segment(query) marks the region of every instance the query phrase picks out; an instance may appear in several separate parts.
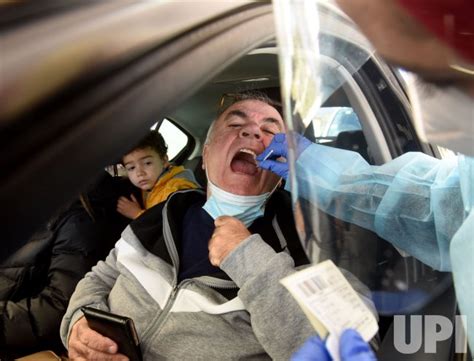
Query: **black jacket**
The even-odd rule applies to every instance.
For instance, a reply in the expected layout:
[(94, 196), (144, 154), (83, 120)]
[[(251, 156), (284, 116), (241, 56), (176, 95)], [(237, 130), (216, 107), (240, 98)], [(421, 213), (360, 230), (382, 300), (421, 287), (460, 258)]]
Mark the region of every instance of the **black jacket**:
[(41, 350), (50, 349), (60, 353), (64, 350), (59, 337), (59, 326), (71, 295), (77, 283), (99, 260), (104, 258), (120, 237), (120, 233), (127, 224), (127, 219), (116, 212), (117, 199), (122, 194), (128, 194), (128, 186), (107, 174), (102, 177), (86, 195), (92, 210), (92, 218), (78, 199), (46, 226), (44, 230), (39, 232), (24, 246), (6, 259), (0, 266), (0, 357), (16, 357)]
[[(180, 237), (184, 212), (190, 205), (200, 200), (205, 200), (206, 195), (201, 189), (176, 193), (168, 202), (160, 203), (148, 210), (138, 218), (131, 222), (130, 226), (145, 248), (168, 263), (173, 264), (172, 259), (163, 237), (163, 221), (162, 213), (165, 205), (168, 209), (168, 220), (177, 220), (168, 224), (176, 244), (178, 253), (182, 254)], [(281, 189), (274, 192), (266, 205), (264, 216), (255, 220), (248, 230), (253, 234), (258, 232), (263, 240), (273, 248), (275, 252), (288, 252), (292, 257), (296, 266), (309, 264), (308, 258), (300, 242), (295, 226), (291, 204), (291, 197), (289, 193)], [(230, 278), (222, 271), (213, 275), (213, 277), (228, 279)], [(236, 297), (233, 293), (230, 297)]]

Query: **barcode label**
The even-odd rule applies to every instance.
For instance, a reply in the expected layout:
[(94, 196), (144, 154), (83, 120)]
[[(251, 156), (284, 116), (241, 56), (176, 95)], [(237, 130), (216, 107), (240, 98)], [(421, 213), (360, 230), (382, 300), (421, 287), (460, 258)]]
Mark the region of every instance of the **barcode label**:
[(378, 327), (377, 321), (372, 313), (332, 261), (327, 260), (286, 277), (280, 281), (290, 292), (298, 302), (321, 337), (325, 337), (328, 333), (331, 340), (331, 347), (330, 352), (334, 359), (340, 359), (337, 350), (339, 336), (344, 329), (351, 328), (356, 329), (367, 342), (376, 334)]
[(318, 292), (322, 291), (326, 288), (328, 284), (327, 284), (326, 280), (318, 276), (314, 276), (309, 279), (305, 280), (303, 280), (301, 284), (298, 285), (303, 293), (307, 296), (311, 296)]

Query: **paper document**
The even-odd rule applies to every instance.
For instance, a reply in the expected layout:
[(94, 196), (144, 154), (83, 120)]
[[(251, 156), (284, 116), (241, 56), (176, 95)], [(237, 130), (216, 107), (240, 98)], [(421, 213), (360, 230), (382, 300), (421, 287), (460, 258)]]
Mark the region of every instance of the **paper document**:
[(371, 340), (378, 331), (378, 324), (374, 315), (364, 303), (341, 272), (330, 259), (295, 273), (285, 278), (280, 281), (290, 292), (299, 304), (322, 339), (328, 337), (326, 344), (334, 360), (339, 360), (338, 341), (343, 330), (349, 328), (356, 329), (366, 341)]

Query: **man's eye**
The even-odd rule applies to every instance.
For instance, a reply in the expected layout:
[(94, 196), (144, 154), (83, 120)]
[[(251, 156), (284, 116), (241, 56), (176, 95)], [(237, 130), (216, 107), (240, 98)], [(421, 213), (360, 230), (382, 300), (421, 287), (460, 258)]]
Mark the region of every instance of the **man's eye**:
[(229, 124), (229, 127), (233, 128), (237, 128), (241, 127), (241, 124), (237, 124), (236, 123), (232, 124)]
[(149, 161), (145, 162), (145, 165), (149, 166), (152, 165), (152, 161)]
[(269, 129), (263, 129), (263, 133), (264, 132), (270, 135), (275, 135), (276, 133), (277, 132)]
[(126, 167), (126, 170), (129, 172), (134, 170), (136, 168), (134, 167)]

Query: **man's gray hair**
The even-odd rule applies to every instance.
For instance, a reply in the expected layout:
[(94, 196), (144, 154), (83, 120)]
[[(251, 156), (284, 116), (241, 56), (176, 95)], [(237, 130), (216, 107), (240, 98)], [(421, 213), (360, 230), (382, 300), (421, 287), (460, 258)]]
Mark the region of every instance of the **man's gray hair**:
[(273, 100), (265, 93), (261, 91), (255, 90), (246, 91), (235, 93), (226, 93), (222, 95), (220, 102), (219, 108), (216, 117), (211, 124), (208, 130), (204, 144), (205, 145), (210, 142), (212, 133), (216, 122), (219, 118), (229, 107), (238, 102), (249, 100), (255, 100), (260, 101), (269, 105), (273, 107), (281, 114), (281, 104), (278, 102)]

